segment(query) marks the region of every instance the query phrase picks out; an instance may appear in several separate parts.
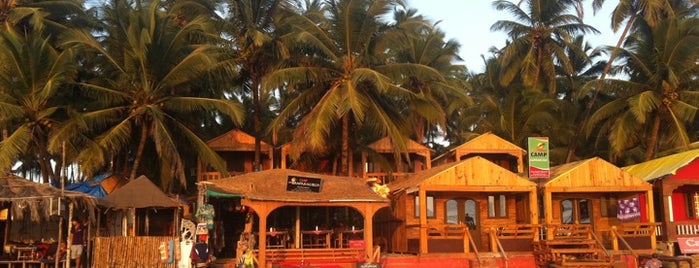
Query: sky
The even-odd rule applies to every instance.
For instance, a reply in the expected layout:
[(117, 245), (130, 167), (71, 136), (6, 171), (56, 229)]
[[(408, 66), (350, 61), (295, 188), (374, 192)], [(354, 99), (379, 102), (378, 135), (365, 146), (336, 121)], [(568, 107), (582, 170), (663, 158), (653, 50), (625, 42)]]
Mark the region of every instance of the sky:
[[(508, 12), (495, 10), (492, 6), (492, 0), (406, 0), (408, 7), (417, 9), (418, 13), (435, 22), (441, 21), (437, 26), (445, 33), (447, 39), (455, 39), (461, 44), (460, 55), (464, 60), (463, 64), (472, 72), (482, 72), (484, 66), (481, 54), (487, 58), (489, 48), (493, 46), (500, 48), (504, 46), (507, 35), (503, 32), (491, 32), (489, 27), (499, 20), (515, 20)], [(614, 33), (610, 26), (610, 17), (616, 1), (607, 1), (597, 13), (593, 14), (591, 0), (584, 0), (584, 6), (585, 12), (584, 23), (591, 25), (603, 33), (596, 35), (588, 35), (587, 40), (593, 48), (603, 45), (615, 45), (621, 33)]]

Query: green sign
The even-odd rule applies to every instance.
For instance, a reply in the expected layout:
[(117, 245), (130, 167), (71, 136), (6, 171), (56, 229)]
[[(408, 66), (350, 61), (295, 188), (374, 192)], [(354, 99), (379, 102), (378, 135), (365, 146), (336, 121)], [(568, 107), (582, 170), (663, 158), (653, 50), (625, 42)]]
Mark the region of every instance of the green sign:
[(529, 137), (528, 140), (529, 175), (530, 178), (550, 178), (549, 146), (549, 142), (548, 137)]

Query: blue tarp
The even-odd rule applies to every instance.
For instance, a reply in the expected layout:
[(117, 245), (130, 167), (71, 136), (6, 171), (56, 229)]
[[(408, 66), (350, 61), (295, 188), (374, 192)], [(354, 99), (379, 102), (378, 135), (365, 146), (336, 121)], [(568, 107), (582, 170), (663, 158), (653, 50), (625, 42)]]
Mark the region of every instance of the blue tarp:
[(107, 195), (107, 193), (100, 183), (111, 175), (111, 173), (106, 173), (102, 174), (96, 176), (89, 180), (78, 183), (71, 184), (66, 186), (65, 189), (84, 193), (94, 196), (98, 198), (101, 198)]

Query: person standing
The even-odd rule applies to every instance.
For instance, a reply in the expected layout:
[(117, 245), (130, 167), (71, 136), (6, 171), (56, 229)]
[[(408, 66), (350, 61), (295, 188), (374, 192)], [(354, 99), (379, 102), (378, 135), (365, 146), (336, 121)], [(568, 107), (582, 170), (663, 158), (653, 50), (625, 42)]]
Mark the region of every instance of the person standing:
[(71, 242), (70, 251), (70, 258), (75, 264), (75, 268), (82, 268), (81, 263), (84, 246), (85, 238), (85, 225), (77, 218), (73, 218), (71, 221), (71, 225), (70, 236), (69, 238)]

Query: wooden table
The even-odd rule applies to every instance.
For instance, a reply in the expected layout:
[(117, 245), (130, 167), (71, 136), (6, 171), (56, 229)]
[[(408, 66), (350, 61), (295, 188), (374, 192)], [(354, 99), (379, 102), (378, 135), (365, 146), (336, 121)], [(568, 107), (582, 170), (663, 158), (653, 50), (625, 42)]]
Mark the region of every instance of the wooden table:
[(331, 244), (331, 236), (334, 232), (331, 230), (314, 230), (310, 231), (301, 231), (301, 248), (310, 248), (317, 247), (315, 248), (321, 247), (330, 248)]
[(268, 231), (267, 233), (266, 231), (267, 239), (267, 248), (287, 248), (287, 243), (289, 234), (285, 231)]

